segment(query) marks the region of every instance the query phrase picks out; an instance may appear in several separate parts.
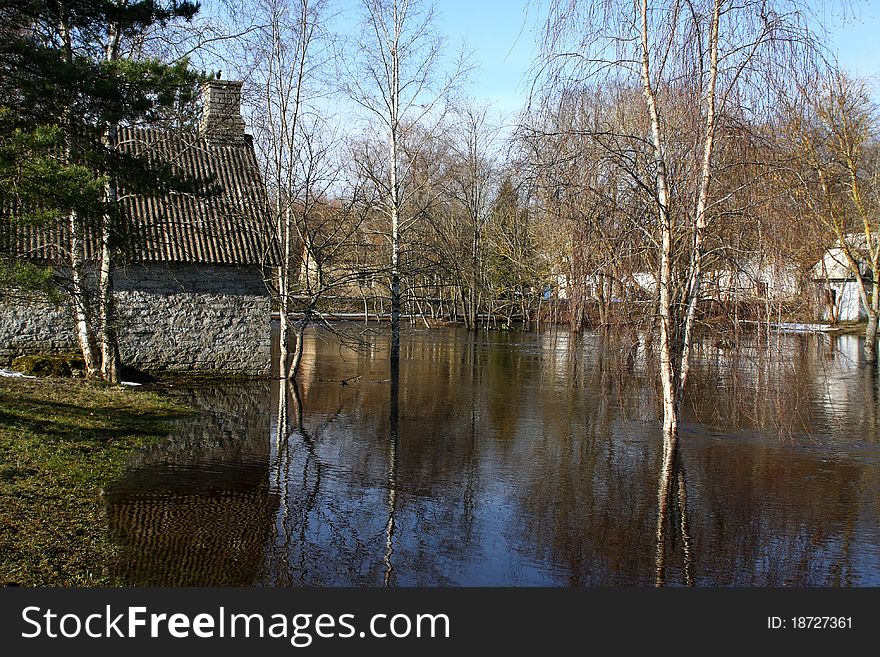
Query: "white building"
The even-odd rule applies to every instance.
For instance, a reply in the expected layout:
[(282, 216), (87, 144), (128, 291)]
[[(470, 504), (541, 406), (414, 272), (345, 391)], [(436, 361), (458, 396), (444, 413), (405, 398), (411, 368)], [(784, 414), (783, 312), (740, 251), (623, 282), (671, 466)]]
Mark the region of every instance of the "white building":
[(784, 265), (759, 259), (750, 258), (734, 263), (728, 263), (722, 267), (718, 267), (706, 273), (703, 284), (703, 297), (720, 301), (760, 301), (783, 302), (796, 297), (800, 290), (797, 269), (794, 265)]
[[(815, 264), (811, 271), (811, 277), (819, 286), (822, 319), (828, 321), (864, 320), (867, 316), (866, 310), (860, 299), (858, 279), (854, 270), (846, 256), (844, 248), (839, 242), (827, 250), (820, 261)], [(859, 234), (850, 234), (847, 241), (851, 243), (850, 251), (855, 256), (859, 275), (864, 282), (867, 292), (871, 293), (871, 272), (866, 259), (859, 254), (858, 243), (864, 244), (864, 236)]]

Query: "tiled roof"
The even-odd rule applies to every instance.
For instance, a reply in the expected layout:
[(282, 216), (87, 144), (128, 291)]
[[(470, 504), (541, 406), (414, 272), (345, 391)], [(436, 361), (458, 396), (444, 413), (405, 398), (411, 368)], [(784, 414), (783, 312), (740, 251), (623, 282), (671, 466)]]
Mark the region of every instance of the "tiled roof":
[[(130, 262), (169, 262), (215, 264), (270, 264), (276, 261), (269, 223), (266, 191), (250, 140), (207, 140), (196, 135), (141, 128), (120, 128), (120, 147), (130, 154), (170, 163), (178, 175), (206, 182), (216, 188), (215, 193), (203, 195), (188, 193), (170, 192), (151, 197), (120, 192), (125, 241), (128, 247), (123, 260)], [(64, 220), (55, 225), (40, 227), (19, 227), (14, 233), (3, 236), (3, 249), (19, 257), (52, 262), (65, 262), (69, 240)], [(85, 242), (86, 259), (97, 257), (99, 249), (98, 235), (89, 235)], [(9, 222), (2, 222), (4, 231), (9, 231)]]

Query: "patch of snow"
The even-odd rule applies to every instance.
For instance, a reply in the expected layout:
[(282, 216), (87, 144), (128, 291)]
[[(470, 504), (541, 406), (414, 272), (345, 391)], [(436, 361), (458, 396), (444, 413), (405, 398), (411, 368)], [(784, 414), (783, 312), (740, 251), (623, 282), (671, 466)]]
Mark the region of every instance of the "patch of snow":
[(824, 332), (834, 330), (829, 325), (823, 324), (791, 323), (781, 323), (772, 325), (778, 330), (784, 332)]
[(121, 380), (120, 385), (129, 386), (139, 386), (143, 385), (141, 383), (131, 382), (122, 381)]
[(19, 378), (34, 379), (38, 377), (23, 374), (23, 373), (16, 371), (5, 369), (0, 368), (0, 377), (13, 378)]

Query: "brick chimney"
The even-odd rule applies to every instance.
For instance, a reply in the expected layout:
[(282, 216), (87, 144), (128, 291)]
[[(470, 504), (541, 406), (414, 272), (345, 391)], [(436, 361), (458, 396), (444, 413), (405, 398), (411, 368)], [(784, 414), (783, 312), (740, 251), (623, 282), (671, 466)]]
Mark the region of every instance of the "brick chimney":
[(203, 109), (199, 129), (200, 136), (212, 141), (237, 142), (245, 141), (245, 125), (240, 112), (242, 82), (228, 80), (212, 79), (203, 83), (202, 88)]

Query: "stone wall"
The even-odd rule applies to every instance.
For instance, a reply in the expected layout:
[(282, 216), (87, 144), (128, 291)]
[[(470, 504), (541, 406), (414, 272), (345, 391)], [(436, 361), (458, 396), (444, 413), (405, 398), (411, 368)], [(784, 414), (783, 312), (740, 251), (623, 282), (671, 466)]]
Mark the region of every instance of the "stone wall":
[(44, 352), (68, 352), (76, 350), (76, 342), (73, 324), (70, 313), (66, 308), (43, 302), (29, 302), (17, 300), (3, 300), (0, 304), (0, 361), (6, 364), (13, 358), (20, 355)]
[[(120, 348), (123, 362), (143, 370), (212, 371), (245, 374), (268, 373), (270, 363), (270, 301), (260, 273), (256, 268), (225, 266), (152, 264), (132, 266), (114, 272)], [(72, 312), (65, 306), (57, 307), (47, 302), (6, 301), (0, 307), (0, 359), (6, 361), (25, 353), (77, 351)]]

